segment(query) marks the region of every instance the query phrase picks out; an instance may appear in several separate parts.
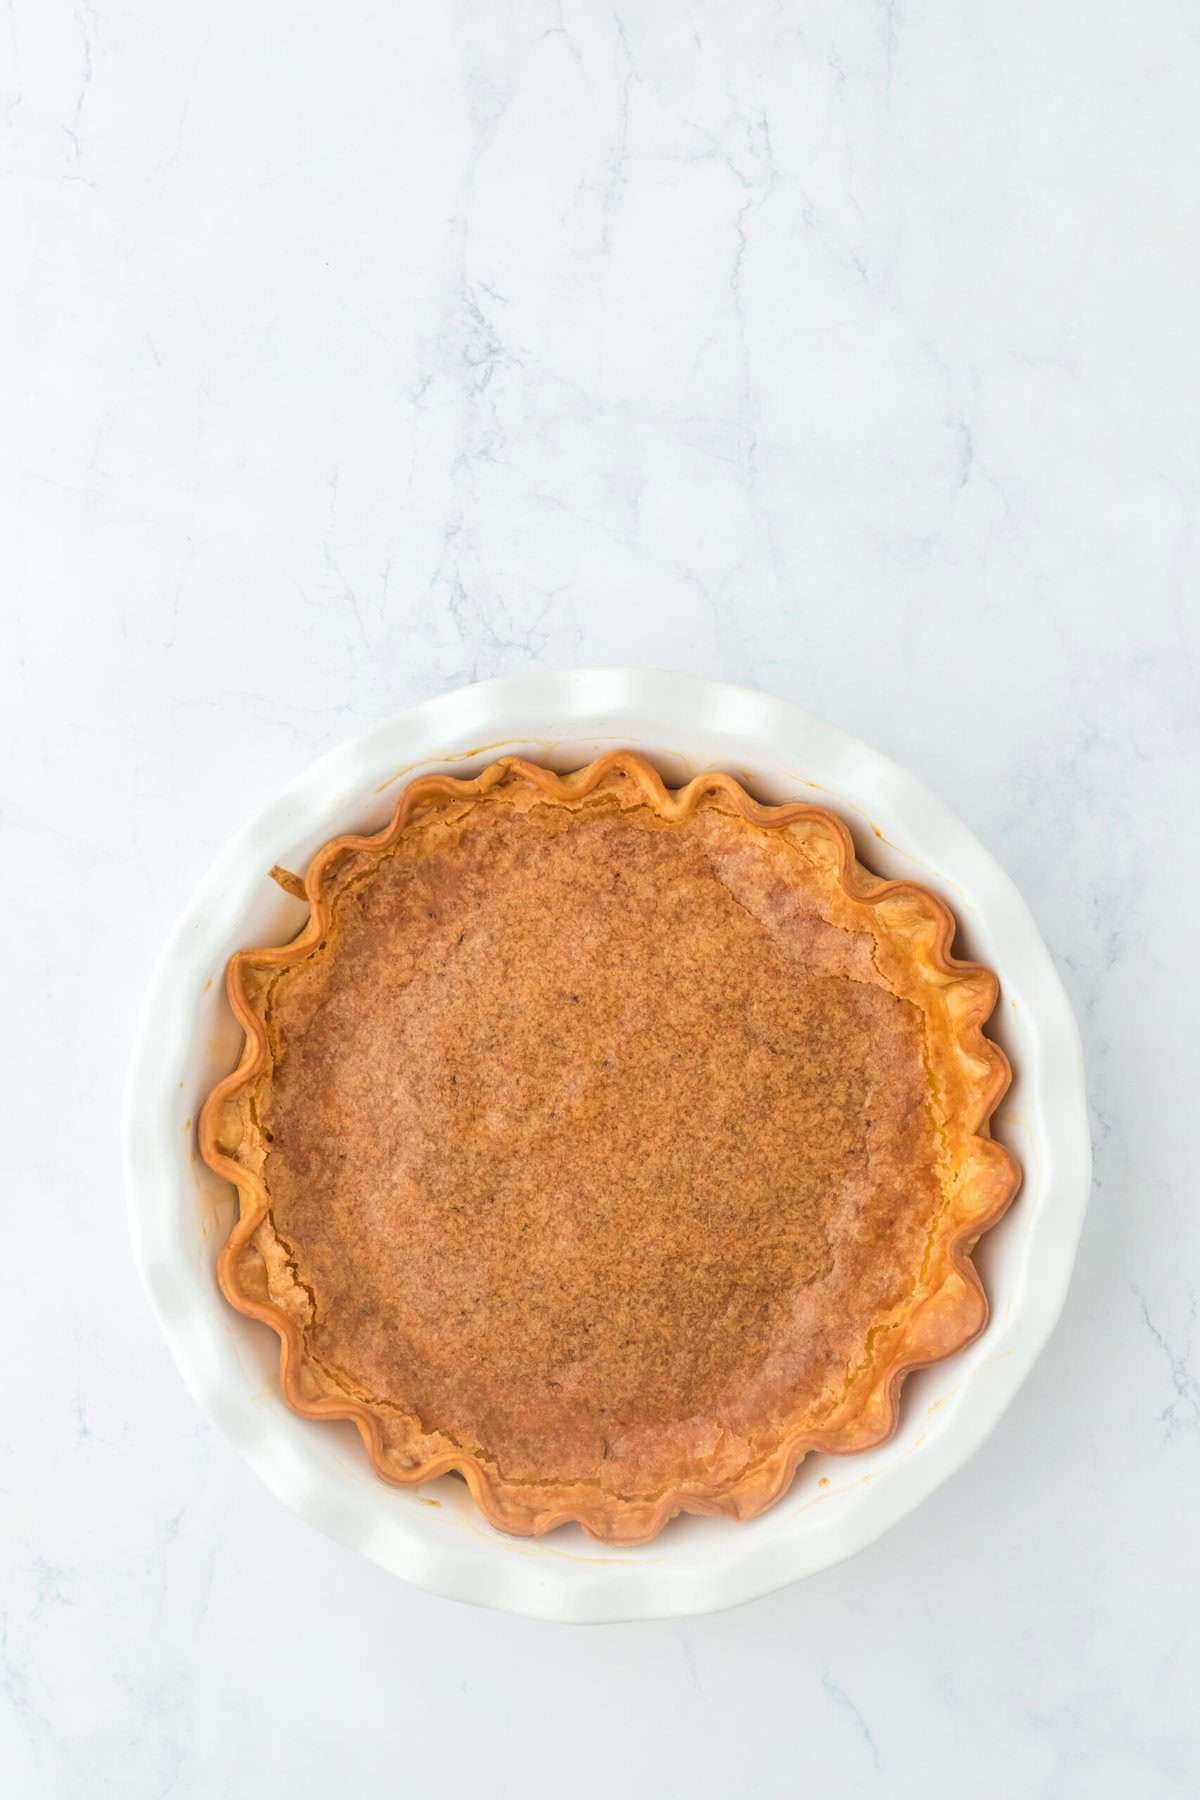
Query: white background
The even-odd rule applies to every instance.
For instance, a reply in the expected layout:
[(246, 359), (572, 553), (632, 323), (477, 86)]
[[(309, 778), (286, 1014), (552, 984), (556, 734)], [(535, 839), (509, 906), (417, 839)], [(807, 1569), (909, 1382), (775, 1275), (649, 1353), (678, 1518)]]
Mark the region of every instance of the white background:
[[(0, 1772), (14, 1795), (194, 1798), (484, 1791), (512, 1796), (1054, 1796), (1195, 1794), (1200, 1481), (1200, 1223), (1195, 1183), (1198, 392), (1200, 14), (1184, 0), (1120, 8), (1021, 0), (1002, 7), (850, 0), (631, 5), (11, 0), (0, 26), (0, 484), (8, 602), (3, 662), (4, 1164)], [(569, 1629), (487, 1614), (415, 1593), (316, 1535), (273, 1501), (187, 1399), (138, 1286), (128, 1252), (117, 1159), (117, 1097), (137, 1005), (159, 942), (220, 843), (310, 759), (363, 723), (459, 682), (519, 668), (640, 661), (766, 686), (872, 741), (935, 788), (1009, 868), (1033, 906), (1080, 1012), (1092, 1091), (1098, 1184), (1063, 1325), (1014, 1407), (970, 1468), (855, 1561), (734, 1613), (667, 1625)]]

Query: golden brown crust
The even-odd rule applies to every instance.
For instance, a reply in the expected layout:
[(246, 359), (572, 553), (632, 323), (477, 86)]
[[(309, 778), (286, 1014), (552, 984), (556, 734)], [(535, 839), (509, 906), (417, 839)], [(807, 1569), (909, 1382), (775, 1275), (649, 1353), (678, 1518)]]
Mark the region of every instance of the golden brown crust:
[[(303, 1415), (353, 1419), (379, 1475), (405, 1485), (456, 1469), (493, 1525), (537, 1535), (571, 1519), (608, 1543), (645, 1542), (680, 1510), (749, 1519), (782, 1495), (806, 1451), (850, 1452), (894, 1432), (903, 1374), (957, 1351), (984, 1326), (987, 1305), (969, 1251), (1016, 1192), (1018, 1166), (985, 1132), (1010, 1077), (1003, 1053), (982, 1034), (998, 990), (991, 972), (952, 957), (953, 917), (927, 889), (878, 879), (857, 862), (846, 827), (816, 806), (760, 806), (729, 776), (712, 772), (671, 794), (641, 757), (617, 752), (568, 777), (507, 757), (471, 781), (426, 776), (408, 786), (384, 832), (327, 843), (306, 872), (310, 920), (292, 944), (234, 955), (227, 992), (247, 1038), (239, 1066), (211, 1094), (199, 1122), (202, 1155), (240, 1190), (241, 1215), (220, 1257), (220, 1283), (231, 1304), (279, 1333), (283, 1395)], [(639, 960), (612, 977), (631, 930), (652, 956), (656, 932), (678, 958), (658, 1020)], [(502, 1011), (512, 958), (532, 975), (512, 1014), (509, 1051), (471, 1040), (473, 1018)], [(521, 882), (571, 921), (573, 950), (532, 948), (545, 917), (521, 918)], [(560, 1064), (620, 1041), (620, 1078), (571, 1082)], [(462, 948), (480, 870), (494, 937)], [(693, 1028), (736, 1054), (733, 1066), (671, 1048)], [(422, 1092), (409, 1094), (389, 1027), (393, 1016), (418, 1033), (402, 1052)], [(582, 1202), (555, 1236), (555, 1171)], [(710, 1186), (669, 1148), (689, 1127)], [(639, 1168), (672, 1205), (640, 1216)], [(568, 1126), (528, 1121), (566, 1094)], [(383, 1106), (362, 1089), (365, 1067), (390, 1082)], [(625, 1184), (595, 1185), (600, 1149)], [(713, 1181), (738, 1201), (728, 1217), (712, 1208)], [(505, 1089), (524, 1072), (532, 1085), (515, 1103)], [(821, 1052), (821, 1029), (841, 1046), (839, 1059)], [(664, 1133), (662, 1104), (684, 1104)], [(403, 1291), (385, 1332), (380, 1308)], [(481, 1242), (493, 1256), (479, 1281)]]

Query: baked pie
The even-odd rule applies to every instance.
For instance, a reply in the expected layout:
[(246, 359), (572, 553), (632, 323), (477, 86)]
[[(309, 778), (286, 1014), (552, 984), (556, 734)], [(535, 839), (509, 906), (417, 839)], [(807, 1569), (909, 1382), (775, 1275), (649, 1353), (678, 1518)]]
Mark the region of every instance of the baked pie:
[(994, 975), (949, 953), (955, 925), (944, 903), (918, 885), (880, 880), (857, 861), (846, 827), (816, 805), (760, 805), (728, 774), (706, 773), (673, 792), (640, 756), (617, 752), (567, 776), (509, 757), (470, 780), (431, 775), (411, 782), (382, 833), (333, 838), (307, 869), (308, 923), (288, 945), (239, 951), (228, 965), (228, 995), (246, 1038), (239, 1066), (209, 1096), (199, 1127), (204, 1159), (239, 1188), (240, 1217), (220, 1256), (219, 1281), (231, 1305), (279, 1333), (283, 1395), (304, 1416), (354, 1420), (377, 1474), (400, 1485), (459, 1471), (487, 1519), (509, 1533), (540, 1534), (572, 1519), (607, 1543), (643, 1543), (680, 1511), (749, 1519), (781, 1497), (807, 1451), (850, 1452), (893, 1433), (903, 1373), (956, 1352), (983, 1328), (987, 1303), (969, 1251), (1016, 1191), (1018, 1166), (986, 1128), (1010, 1078), (1003, 1052), (982, 1033), (998, 994)]

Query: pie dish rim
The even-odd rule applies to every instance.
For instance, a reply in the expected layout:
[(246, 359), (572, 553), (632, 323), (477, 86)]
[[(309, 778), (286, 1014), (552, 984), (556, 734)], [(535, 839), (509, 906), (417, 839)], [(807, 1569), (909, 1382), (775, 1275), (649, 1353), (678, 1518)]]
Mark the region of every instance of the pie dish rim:
[[(277, 787), (248, 750), (239, 757), (246, 774), (195, 817), (201, 859), (231, 822), (155, 955), (145, 954), (146, 986), (127, 1067), (120, 1131), (133, 1257), (172, 1360), (197, 1406), (281, 1504), (320, 1532), (401, 1580), (448, 1598), (536, 1618), (575, 1622), (684, 1617), (739, 1604), (827, 1569), (876, 1541), (959, 1472), (991, 1435), (1031, 1373), (1056, 1326), (1069, 1287), (1092, 1180), (1086, 1080), (1079, 1030), (1061, 979), (1028, 904), (993, 852), (931, 788), (878, 749), (794, 703), (759, 689), (662, 669), (606, 666), (526, 670), (439, 692), (362, 726)], [(738, 1532), (695, 1518), (643, 1549), (589, 1554), (581, 1533), (530, 1541), (490, 1531), (457, 1481), (397, 1493), (371, 1475), (352, 1426), (315, 1432), (284, 1405), (259, 1347), (271, 1336), (227, 1306), (215, 1281), (216, 1244), (232, 1191), (197, 1159), (194, 1113), (236, 1051), (220, 978), (227, 955), (240, 944), (284, 935), (296, 906), (266, 876), (273, 863), (301, 866), (334, 821), (385, 817), (390, 787), (411, 771), (478, 767), (503, 747), (553, 762), (582, 762), (613, 743), (636, 747), (673, 775), (719, 760), (780, 799), (817, 792), (847, 820), (878, 868), (911, 873), (951, 899), (973, 949), (1004, 978), (1000, 1038), (1016, 1055), (1016, 1078), (996, 1120), (998, 1135), (1017, 1148), (1026, 1173), (1020, 1201), (985, 1241), (984, 1263), (995, 1306), (986, 1332), (955, 1361), (909, 1378), (897, 1437), (857, 1465), (813, 1459), (781, 1504)], [(1021, 842), (1013, 820), (997, 842)]]

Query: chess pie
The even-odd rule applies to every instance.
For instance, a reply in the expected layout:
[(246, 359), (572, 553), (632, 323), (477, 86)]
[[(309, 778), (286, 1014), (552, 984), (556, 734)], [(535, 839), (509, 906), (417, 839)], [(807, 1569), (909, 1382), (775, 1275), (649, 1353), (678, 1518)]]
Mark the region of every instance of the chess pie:
[(306, 871), (307, 923), (290, 944), (240, 950), (228, 967), (228, 995), (246, 1038), (239, 1066), (209, 1096), (199, 1130), (205, 1160), (239, 1189), (240, 1216), (219, 1260), (227, 1300), (279, 1334), (283, 1396), (308, 1418), (354, 1420), (378, 1476), (405, 1485), (457, 1470), (488, 1520), (508, 1533), (539, 1534), (572, 1520), (607, 1543), (643, 1543), (680, 1511), (749, 1519), (783, 1496), (806, 1452), (855, 1452), (894, 1431), (902, 1375), (957, 1351), (982, 1329), (987, 1304), (969, 1252), (1016, 1191), (1018, 1168), (987, 1127), (1010, 1076), (1003, 1052), (982, 1033), (998, 994), (993, 974), (952, 956), (953, 917), (930, 891), (870, 874), (839, 819), (812, 804), (760, 805), (729, 775), (708, 772), (673, 792), (641, 757), (617, 752), (569, 776), (507, 757), (467, 781), (438, 775), (412, 781), (380, 834), (333, 838)]

